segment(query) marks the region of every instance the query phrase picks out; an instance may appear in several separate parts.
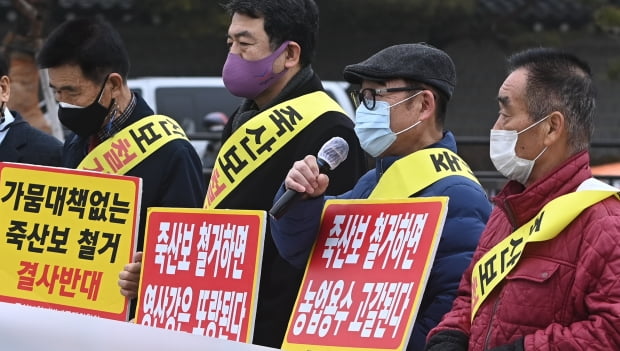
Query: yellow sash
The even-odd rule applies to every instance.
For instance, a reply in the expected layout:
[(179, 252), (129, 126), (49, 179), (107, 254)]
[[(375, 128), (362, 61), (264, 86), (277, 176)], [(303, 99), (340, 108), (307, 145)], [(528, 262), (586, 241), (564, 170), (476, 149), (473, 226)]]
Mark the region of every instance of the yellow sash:
[(507, 237), (482, 256), (473, 268), (471, 280), (471, 292), (472, 296), (471, 307), (471, 319), (473, 319), (478, 309), (491, 292), (518, 263), (525, 245), (530, 242), (539, 242), (553, 239), (584, 210), (610, 196), (617, 194), (620, 190), (592, 178), (582, 183), (576, 192), (566, 194), (552, 200), (541, 209), (538, 214)]
[(323, 91), (317, 91), (279, 104), (253, 117), (234, 132), (220, 149), (209, 183), (208, 189), (203, 208), (215, 208), (227, 196), (247, 177), (295, 137), (302, 130), (320, 116), (329, 111), (335, 111), (345, 114), (341, 107)]
[(370, 195), (369, 199), (388, 199), (408, 197), (416, 193), (443, 178), (454, 175), (463, 176), (479, 184), (476, 178), (466, 162), (459, 157), (456, 153), (444, 148), (430, 148), (421, 150), (400, 159), (393, 163), (381, 177), (377, 185)]
[(130, 170), (165, 144), (176, 139), (188, 139), (185, 133), (175, 120), (163, 115), (153, 115), (140, 119), (101, 143), (86, 156), (76, 169), (99, 171), (105, 173), (122, 175)]

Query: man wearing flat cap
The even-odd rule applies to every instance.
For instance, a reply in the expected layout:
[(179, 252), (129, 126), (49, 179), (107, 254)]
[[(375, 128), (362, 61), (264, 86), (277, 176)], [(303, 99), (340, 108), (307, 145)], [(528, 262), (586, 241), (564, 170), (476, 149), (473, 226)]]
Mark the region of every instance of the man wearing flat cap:
[[(452, 133), (443, 129), (448, 102), (453, 93), (456, 82), (455, 67), (450, 57), (443, 51), (423, 43), (390, 46), (380, 51), (363, 62), (345, 67), (344, 78), (351, 83), (362, 85), (361, 89), (353, 93), (356, 103), (355, 130), (364, 150), (376, 159), (376, 169), (366, 173), (351, 190), (339, 196), (328, 198), (351, 199), (382, 198), (381, 190), (388, 181), (384, 175), (388, 171), (402, 175), (402, 184), (391, 184), (393, 188), (399, 189), (401, 198), (441, 196), (449, 196), (447, 216), (434, 262), (408, 345), (406, 350), (422, 350), (428, 333), (451, 308), (463, 271), (468, 265), (491, 210), (490, 204), (483, 189), (466, 164), (456, 153), (456, 142)], [(297, 202), (279, 220), (271, 219), (272, 236), (281, 255), (293, 265), (304, 267), (317, 234), (324, 202), (328, 197), (323, 195), (329, 182), (328, 175), (320, 174), (315, 156), (309, 155), (293, 165), (276, 199), (288, 188), (305, 194), (305, 200)], [(433, 167), (429, 154), (441, 153), (460, 166), (461, 172), (448, 170), (438, 177), (429, 177), (424, 170)]]

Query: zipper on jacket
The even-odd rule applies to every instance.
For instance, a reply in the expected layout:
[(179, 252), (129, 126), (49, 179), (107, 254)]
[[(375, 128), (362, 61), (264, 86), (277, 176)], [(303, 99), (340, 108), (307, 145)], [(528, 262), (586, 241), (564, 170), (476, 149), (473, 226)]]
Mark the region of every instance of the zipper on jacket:
[(483, 350), (488, 351), (488, 345), (493, 325), (493, 319), (494, 319), (501, 296), (495, 301), (492, 311), (491, 317), (489, 321), (487, 333), (485, 339)]
[[(491, 315), (489, 322), (487, 331), (484, 343), (483, 350), (487, 351), (489, 350), (488, 346), (490, 338), (493, 325), (493, 320), (495, 317), (496, 311), (502, 296), (501, 291), (498, 292), (498, 297), (494, 303)], [(512, 209), (508, 201), (503, 200), (502, 203), (503, 206), (501, 206), (507, 217), (512, 226), (512, 232), (514, 232), (517, 228), (516, 218)]]

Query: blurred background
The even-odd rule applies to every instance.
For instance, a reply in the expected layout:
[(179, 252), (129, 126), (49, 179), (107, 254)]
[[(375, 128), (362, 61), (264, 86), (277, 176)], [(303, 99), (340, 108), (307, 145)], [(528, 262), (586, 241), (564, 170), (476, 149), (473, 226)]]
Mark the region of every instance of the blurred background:
[[(549, 46), (567, 49), (589, 62), (593, 69), (599, 93), (596, 128), (592, 151), (594, 165), (620, 160), (619, 118), (620, 99), (620, 0), (318, 0), (321, 16), (318, 50), (313, 66), (323, 80), (342, 80), (341, 73), (345, 65), (361, 61), (380, 49), (393, 44), (423, 41), (444, 49), (456, 63), (458, 83), (448, 111), (447, 128), (454, 131), (461, 151), (474, 170), (481, 174), (494, 171), (488, 156), (488, 133), (497, 115), (496, 93), (505, 76), (504, 59), (513, 52), (531, 46)], [(226, 34), (229, 18), (217, 0), (0, 0), (0, 34), (4, 35), (2, 48), (11, 58), (11, 74), (21, 76), (24, 91), (32, 96), (39, 83), (30, 81), (37, 73), (28, 68), (28, 60), (36, 51), (37, 45), (53, 27), (68, 18), (84, 15), (101, 14), (116, 26), (126, 42), (132, 63), (130, 78), (154, 76), (178, 77), (199, 76), (219, 76), (227, 53)], [(11, 101), (12, 107), (26, 109), (32, 106), (32, 101), (22, 97), (21, 101)]]

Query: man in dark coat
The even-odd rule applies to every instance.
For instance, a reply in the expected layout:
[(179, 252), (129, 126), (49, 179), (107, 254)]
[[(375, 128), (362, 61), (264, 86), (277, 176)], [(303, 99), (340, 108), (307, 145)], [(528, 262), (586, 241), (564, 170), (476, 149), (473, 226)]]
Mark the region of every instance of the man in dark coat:
[[(320, 79), (310, 66), (315, 48), (319, 17), (318, 9), (313, 0), (283, 1), (279, 0), (243, 1), (231, 0), (226, 6), (231, 18), (227, 39), (230, 50), (223, 71), (223, 81), (232, 94), (245, 98), (241, 105), (229, 120), (223, 132), (223, 145), (218, 156), (215, 170), (230, 170), (229, 154), (237, 141), (252, 136), (254, 126), (269, 127), (280, 122), (281, 113), (291, 107), (307, 120), (311, 114), (300, 101), (323, 91)], [(248, 162), (246, 167), (254, 167), (253, 172), (243, 178), (233, 170), (226, 173), (233, 181), (226, 186), (235, 188), (225, 195), (217, 197), (213, 192), (219, 182), (216, 171), (212, 174), (206, 204), (208, 208), (269, 210), (275, 195), (288, 170), (294, 161), (308, 154), (316, 154), (324, 143), (336, 135), (346, 140), (349, 146), (348, 158), (328, 175), (332, 181), (328, 192), (336, 194), (351, 187), (366, 168), (365, 157), (353, 130), (354, 124), (341, 110), (326, 108), (316, 113), (316, 118), (303, 129), (296, 126), (283, 133), (277, 132), (261, 136), (261, 140), (286, 138), (291, 132), (290, 140), (277, 150), (270, 150), (269, 158), (254, 160), (251, 152), (241, 151), (235, 155)], [(303, 270), (293, 266), (281, 258), (276, 249), (268, 226), (265, 238), (253, 342), (258, 345), (280, 348), (303, 276)], [(325, 95), (322, 99), (307, 103), (313, 107), (325, 107), (336, 103)], [(256, 150), (262, 150), (261, 145), (256, 145)]]
[[(139, 145), (141, 152), (139, 162), (128, 161), (128, 170), (123, 174), (142, 178), (143, 185), (137, 251), (142, 252), (147, 207), (201, 207), (205, 193), (205, 187), (200, 158), (180, 127), (173, 119), (159, 115), (153, 116), (153, 111), (140, 96), (131, 92), (127, 84), (129, 65), (128, 55), (118, 32), (107, 22), (99, 18), (82, 18), (67, 21), (55, 29), (48, 37), (37, 58), (40, 66), (48, 69), (51, 87), (60, 104), (58, 113), (61, 123), (73, 132), (65, 142), (62, 163), (63, 167), (87, 169), (86, 162), (111, 149), (108, 144), (116, 134), (129, 132), (132, 143)], [(126, 272), (121, 272), (121, 293), (130, 298), (136, 297), (137, 286), (126, 286), (123, 279)], [(165, 126), (166, 133), (155, 133), (156, 127)], [(162, 138), (167, 141), (159, 147), (153, 142)], [(141, 262), (141, 252), (133, 258)]]
[[(223, 69), (223, 79), (227, 89), (234, 95), (245, 98), (241, 105), (229, 119), (223, 131), (222, 143), (209, 184), (204, 207), (217, 209), (270, 210), (275, 195), (288, 170), (294, 161), (307, 154), (316, 154), (327, 141), (336, 136), (342, 137), (349, 146), (348, 158), (329, 174), (332, 184), (328, 192), (336, 194), (351, 187), (366, 168), (365, 155), (354, 132), (354, 124), (338, 104), (325, 94), (319, 77), (314, 72), (310, 64), (314, 51), (318, 26), (318, 9), (313, 0), (270, 0), (242, 1), (232, 0), (225, 6), (232, 17), (228, 32), (229, 55)], [(280, 349), (304, 271), (291, 265), (280, 257), (267, 227), (262, 257), (259, 291), (252, 343)], [(127, 286), (138, 287), (139, 264), (126, 267)]]
[(6, 105), (10, 97), (10, 79), (8, 76), (8, 66), (4, 58), (0, 55), (0, 162), (11, 162), (53, 166), (60, 166), (62, 151), (62, 144), (58, 139), (35, 128), (30, 125), (15, 111), (9, 111)]

